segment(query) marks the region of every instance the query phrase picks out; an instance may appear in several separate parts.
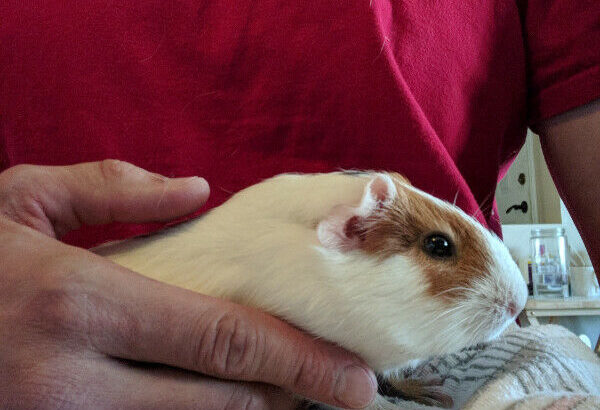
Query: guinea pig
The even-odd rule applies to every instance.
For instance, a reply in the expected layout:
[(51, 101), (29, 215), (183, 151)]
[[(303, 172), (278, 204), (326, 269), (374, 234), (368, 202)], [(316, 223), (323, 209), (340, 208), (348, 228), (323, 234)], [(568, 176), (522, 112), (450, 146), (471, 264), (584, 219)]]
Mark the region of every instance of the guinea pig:
[(201, 217), (158, 234), (102, 246), (94, 251), (130, 269), (157, 280), (267, 311), (314, 335), (324, 338), (358, 354), (380, 375), (386, 375), (417, 359), (456, 351), (466, 346), (495, 338), (513, 321), (526, 302), (527, 290), (522, 275), (501, 240), (457, 207), (417, 189), (399, 174), (382, 172), (337, 172), (324, 174), (283, 174), (249, 187)]

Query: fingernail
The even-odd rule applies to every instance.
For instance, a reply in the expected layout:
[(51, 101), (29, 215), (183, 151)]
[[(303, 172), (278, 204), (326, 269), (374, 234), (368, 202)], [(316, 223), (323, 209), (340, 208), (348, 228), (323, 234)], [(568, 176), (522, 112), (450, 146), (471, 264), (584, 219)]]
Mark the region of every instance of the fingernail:
[(196, 176), (191, 176), (193, 177), (182, 178), (182, 182), (187, 183), (191, 183), (198, 184), (199, 187), (204, 191), (208, 191), (209, 189), (209, 185), (207, 181), (203, 178)]
[(337, 382), (335, 390), (335, 398), (346, 406), (352, 408), (362, 408), (370, 404), (373, 399), (377, 389), (377, 383), (373, 374), (365, 369), (355, 365), (353, 365), (346, 368), (342, 376)]

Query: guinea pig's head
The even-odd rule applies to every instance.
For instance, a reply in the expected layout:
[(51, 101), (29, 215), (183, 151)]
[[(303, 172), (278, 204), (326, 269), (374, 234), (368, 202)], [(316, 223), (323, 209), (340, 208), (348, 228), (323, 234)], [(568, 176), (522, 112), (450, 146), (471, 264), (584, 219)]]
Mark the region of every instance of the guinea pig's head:
[[(518, 268), (500, 239), (458, 208), (417, 189), (397, 174), (375, 173), (366, 186), (360, 204), (338, 204), (316, 228), (323, 254), (340, 267), (338, 296), (348, 304), (344, 317), (353, 318), (354, 322), (347, 325), (355, 332), (340, 342), (356, 350), (377, 370), (386, 370), (411, 360), (449, 352), (496, 337), (512, 322), (523, 308), (527, 297), (526, 285)], [(361, 335), (372, 338), (372, 347), (360, 343)]]

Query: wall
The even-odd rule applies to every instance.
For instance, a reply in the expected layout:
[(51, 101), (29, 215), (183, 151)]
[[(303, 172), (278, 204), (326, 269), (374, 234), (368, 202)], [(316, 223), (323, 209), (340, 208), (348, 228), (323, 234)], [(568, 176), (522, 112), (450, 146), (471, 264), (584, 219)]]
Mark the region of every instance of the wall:
[(560, 223), (561, 217), (560, 199), (558, 193), (547, 166), (542, 151), (539, 136), (529, 131), (527, 137), (532, 139), (533, 153), (533, 157), (535, 172), (535, 180), (538, 214), (540, 223)]
[(572, 255), (574, 253), (579, 257), (574, 260), (576, 261), (580, 260), (582, 262), (575, 264), (579, 266), (591, 266), (591, 262), (584, 243), (565, 205), (561, 199), (560, 203), (560, 207), (562, 224), (565, 229)]

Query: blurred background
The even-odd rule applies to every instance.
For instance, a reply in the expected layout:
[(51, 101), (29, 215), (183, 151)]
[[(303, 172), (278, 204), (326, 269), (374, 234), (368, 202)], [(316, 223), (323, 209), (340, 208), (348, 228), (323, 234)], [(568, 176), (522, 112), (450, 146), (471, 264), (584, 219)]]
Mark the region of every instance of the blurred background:
[[(582, 280), (582, 272), (591, 273), (591, 262), (579, 233), (558, 193), (545, 162), (538, 136), (529, 130), (526, 142), (508, 172), (498, 186), (496, 192), (496, 198), (502, 223), (504, 240), (520, 268), (525, 279), (529, 282), (532, 256), (531, 231), (537, 228), (550, 229), (562, 226), (567, 237), (568, 249), (568, 261), (570, 276), (570, 295), (581, 295), (540, 301), (531, 296), (524, 313), (540, 323), (554, 323), (562, 325), (579, 335), (587, 342), (586, 337), (592, 348), (600, 349), (600, 298), (597, 294), (597, 288), (592, 289), (587, 283), (588, 288), (582, 293), (581, 286), (577, 287)], [(522, 313), (520, 322), (528, 322), (527, 318)]]

